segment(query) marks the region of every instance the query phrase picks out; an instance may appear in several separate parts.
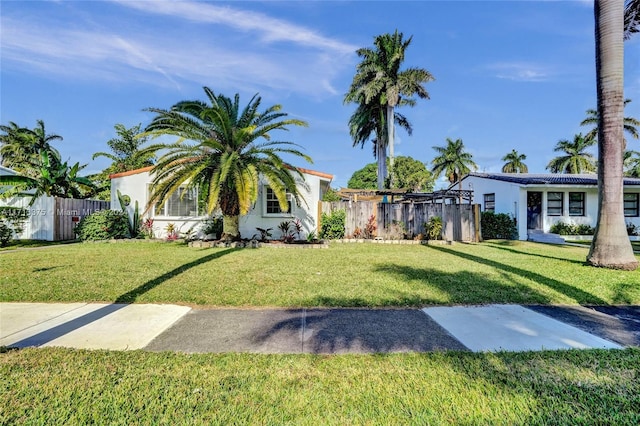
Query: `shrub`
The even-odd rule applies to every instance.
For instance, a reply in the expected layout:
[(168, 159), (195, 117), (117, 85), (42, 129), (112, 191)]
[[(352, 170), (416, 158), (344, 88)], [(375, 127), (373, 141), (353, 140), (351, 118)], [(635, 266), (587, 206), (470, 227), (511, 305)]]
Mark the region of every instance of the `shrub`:
[(363, 233), (364, 238), (368, 239), (372, 239), (376, 237), (377, 222), (376, 219), (375, 215), (371, 215), (368, 220), (366, 225), (365, 226)]
[(582, 225), (577, 225), (575, 228), (577, 236), (578, 235), (594, 235), (595, 231), (596, 230), (592, 227), (586, 224), (580, 224)]
[(320, 237), (327, 239), (340, 239), (344, 237), (345, 233), (346, 211), (342, 209), (343, 210), (336, 210), (330, 214), (322, 213), (321, 218), (321, 228)]
[(595, 233), (595, 229), (588, 225), (584, 224), (579, 225), (575, 225), (563, 222), (558, 222), (551, 226), (550, 231), (552, 233), (562, 235), (592, 235)]
[(429, 221), (424, 224), (426, 239), (429, 240), (437, 240), (441, 239), (442, 235), (442, 231), (443, 225), (442, 218), (438, 216), (435, 216), (431, 218), (430, 217)]
[(637, 226), (630, 222), (627, 222), (626, 225), (627, 230), (627, 234), (630, 236), (635, 236), (639, 235), (640, 231), (640, 227)]
[(393, 219), (392, 223), (385, 226), (385, 231), (386, 237), (392, 240), (401, 240), (406, 238), (406, 229), (404, 223), (400, 221), (394, 220)]
[(324, 194), (322, 198), (323, 203), (324, 202), (337, 202), (341, 201), (341, 197), (338, 193), (337, 191), (332, 188), (328, 188), (326, 192)]
[(109, 210), (101, 210), (84, 217), (76, 226), (75, 231), (81, 241), (91, 241), (111, 239), (130, 238), (129, 227), (129, 220), (127, 214), (121, 211)]
[(202, 225), (201, 232), (205, 235), (210, 235), (215, 234), (217, 238), (221, 238), (223, 231), (223, 216), (211, 215), (202, 221)]
[(481, 219), (482, 239), (516, 239), (518, 235), (516, 220), (509, 215), (504, 213), (482, 212)]
[(8, 245), (9, 241), (11, 241), (13, 234), (13, 229), (3, 221), (0, 221), (0, 247), (4, 247)]

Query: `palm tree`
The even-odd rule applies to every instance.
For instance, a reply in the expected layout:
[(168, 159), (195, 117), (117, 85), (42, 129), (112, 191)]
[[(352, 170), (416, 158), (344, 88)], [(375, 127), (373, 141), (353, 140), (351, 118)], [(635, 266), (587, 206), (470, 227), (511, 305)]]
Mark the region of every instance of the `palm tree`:
[[(433, 146), (433, 148), (439, 155), (432, 160), (432, 168), (431, 170), (434, 175), (434, 179), (439, 178), (443, 173), (447, 175), (450, 183), (453, 184), (458, 181), (459, 187), (461, 191), (461, 178), (465, 175), (469, 173), (471, 169), (476, 170), (477, 166), (473, 160), (471, 154), (465, 151), (464, 145), (462, 139), (458, 139), (454, 141), (449, 138), (446, 139), (447, 145), (444, 147)], [(461, 201), (461, 193), (460, 195), (460, 203)]]
[[(378, 189), (383, 189), (385, 179), (387, 175), (386, 160), (386, 149), (389, 145), (390, 168), (393, 168), (395, 123), (396, 119), (394, 108), (404, 105), (414, 106), (415, 102), (414, 95), (426, 100), (430, 97), (423, 85), (435, 79), (427, 70), (420, 68), (410, 68), (399, 71), (405, 56), (405, 52), (412, 40), (412, 36), (403, 41), (403, 34), (396, 31), (392, 34), (385, 34), (374, 37), (374, 49), (367, 48), (358, 49), (356, 53), (362, 60), (357, 66), (357, 70), (349, 90), (345, 97), (345, 103), (354, 103), (367, 106), (366, 114), (375, 117), (376, 141), (376, 155), (378, 163)], [(364, 126), (371, 127), (371, 123), (365, 122)], [(354, 145), (360, 143), (354, 138)], [(371, 131), (365, 133), (370, 135)]]
[(628, 177), (640, 178), (640, 152), (632, 150), (625, 150), (623, 158), (623, 165), (625, 170), (624, 175)]
[(502, 173), (528, 173), (528, 167), (523, 162), (526, 158), (526, 154), (519, 154), (514, 148), (510, 153), (506, 154), (501, 160), (506, 162), (502, 168)]
[(588, 138), (579, 133), (575, 135), (573, 141), (565, 140), (561, 140), (555, 145), (554, 152), (563, 152), (565, 155), (553, 158), (545, 167), (553, 173), (577, 174), (584, 173), (594, 173), (596, 170), (595, 157), (590, 153), (584, 151), (596, 143), (596, 139)]
[(38, 175), (34, 177), (22, 175), (6, 175), (0, 176), (0, 186), (6, 186), (10, 188), (2, 192), (1, 198), (10, 198), (16, 196), (31, 196), (30, 206), (41, 196), (51, 196), (65, 198), (85, 198), (97, 190), (94, 184), (89, 178), (78, 176), (78, 172), (86, 166), (76, 163), (70, 167), (67, 162), (61, 162), (59, 154), (42, 150), (39, 157)]
[(640, 32), (640, 0), (626, 0), (625, 4), (624, 19), (624, 39), (626, 40), (630, 39), (633, 34)]
[[(586, 138), (597, 139), (598, 131), (598, 111), (593, 109), (586, 110), (587, 116), (580, 124), (582, 126), (594, 126), (585, 136)], [(632, 117), (624, 117), (623, 122), (624, 131), (637, 140), (640, 136), (637, 127), (640, 126), (640, 121)], [(624, 106), (630, 103), (632, 99), (625, 99)], [(626, 146), (626, 139), (623, 140)]]
[(240, 215), (247, 214), (258, 195), (260, 175), (265, 177), (278, 200), (282, 210), (288, 210), (287, 192), (292, 194), (299, 203), (299, 195), (296, 184), (296, 177), (302, 178), (302, 172), (286, 163), (279, 154), (289, 154), (312, 162), (310, 158), (297, 149), (295, 143), (271, 140), (271, 132), (278, 130), (286, 130), (289, 125), (307, 126), (306, 122), (295, 119), (281, 119), (288, 115), (280, 111), (281, 105), (270, 106), (260, 113), (261, 98), (256, 94), (242, 110), (238, 93), (233, 100), (223, 95), (215, 95), (211, 89), (203, 87), (209, 103), (197, 100), (179, 102), (167, 110), (155, 108), (147, 109), (156, 115), (145, 131), (152, 136), (169, 135), (179, 138), (174, 144), (166, 145), (167, 151), (153, 168), (153, 185), (148, 208), (155, 203), (163, 203), (180, 187), (191, 189), (197, 188), (209, 214), (218, 206), (223, 214), (223, 233), (227, 238), (240, 239), (238, 224)]
[(40, 156), (42, 152), (48, 153), (50, 162), (57, 161), (60, 156), (59, 152), (50, 144), (56, 140), (62, 140), (63, 138), (56, 134), (46, 135), (45, 126), (43, 120), (37, 120), (37, 125), (33, 130), (25, 127), (19, 127), (15, 122), (9, 122), (8, 126), (0, 126), (0, 130), (4, 132), (0, 137), (1, 146), (0, 153), (2, 157), (2, 164), (13, 169), (22, 174), (33, 177), (38, 176), (40, 165)]
[(624, 56), (623, 38), (624, 32), (624, 3), (616, 0), (594, 0), (596, 55), (596, 73), (598, 108), (598, 150), (599, 154), (598, 169), (598, 218), (595, 232), (587, 259), (588, 263), (594, 266), (632, 270), (638, 268), (638, 262), (634, 255), (627, 233), (623, 205), (623, 148), (624, 100), (623, 94)]
[(93, 160), (99, 157), (106, 157), (114, 163), (108, 168), (109, 173), (115, 173), (127, 171), (153, 165), (155, 161), (155, 152), (140, 148), (148, 141), (148, 137), (141, 134), (141, 124), (128, 128), (121, 124), (116, 124), (114, 127), (118, 136), (107, 141), (107, 144), (113, 153), (103, 152), (98, 152), (92, 155)]

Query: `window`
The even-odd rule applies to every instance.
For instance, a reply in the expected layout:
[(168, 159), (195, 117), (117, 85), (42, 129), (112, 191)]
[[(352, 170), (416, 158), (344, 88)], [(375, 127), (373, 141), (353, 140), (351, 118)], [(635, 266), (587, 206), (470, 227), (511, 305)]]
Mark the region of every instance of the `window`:
[(629, 217), (639, 217), (639, 193), (624, 193), (624, 216)]
[(564, 192), (547, 192), (547, 215), (552, 216), (562, 216), (563, 212), (563, 198)]
[(264, 214), (266, 215), (293, 216), (293, 207), (292, 198), (291, 194), (287, 193), (287, 197), (289, 208), (287, 212), (281, 210), (279, 202), (273, 190), (269, 187), (265, 185), (264, 210)]
[(488, 194), (484, 194), (484, 211), (494, 212), (495, 210), (495, 193), (492, 193)]
[(198, 216), (198, 203), (197, 190), (181, 187), (177, 190), (176, 190), (164, 204), (156, 206), (155, 214), (159, 216), (171, 216), (175, 217), (194, 216)]
[(585, 216), (585, 192), (569, 192), (569, 216)]

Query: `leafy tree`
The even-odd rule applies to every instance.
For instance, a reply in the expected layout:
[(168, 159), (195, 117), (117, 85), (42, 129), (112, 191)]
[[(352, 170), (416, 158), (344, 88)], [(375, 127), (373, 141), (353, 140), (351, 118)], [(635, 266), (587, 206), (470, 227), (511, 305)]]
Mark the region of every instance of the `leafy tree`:
[[(435, 183), (432, 174), (426, 167), (424, 163), (407, 156), (399, 156), (396, 159), (392, 172), (396, 178), (393, 183), (392, 189), (407, 189), (411, 191), (432, 191)], [(377, 189), (377, 163), (370, 163), (354, 173), (348, 182), (348, 188), (357, 189)]]
[(587, 138), (580, 133), (575, 135), (573, 141), (565, 140), (560, 140), (554, 149), (555, 152), (561, 152), (565, 154), (561, 156), (553, 158), (545, 167), (553, 173), (579, 174), (582, 173), (592, 173), (596, 171), (596, 162), (594, 156), (585, 150), (596, 144), (596, 140), (592, 138)]
[(476, 170), (477, 166), (473, 160), (472, 155), (466, 151), (462, 139), (453, 140), (449, 138), (446, 138), (447, 145), (443, 147), (434, 146), (433, 148), (439, 155), (432, 160), (432, 166), (431, 170), (435, 176), (436, 179), (442, 175), (445, 174), (451, 184), (459, 182), (461, 178), (472, 170)]
[(240, 238), (238, 226), (239, 216), (246, 214), (257, 199), (260, 174), (267, 179), (283, 210), (288, 210), (287, 193), (291, 193), (299, 203), (300, 199), (296, 184), (296, 177), (302, 178), (302, 172), (286, 163), (279, 154), (289, 154), (311, 162), (310, 158), (297, 149), (295, 143), (271, 140), (271, 133), (277, 130), (287, 130), (288, 126), (307, 126), (306, 122), (295, 119), (282, 119), (288, 115), (280, 111), (281, 105), (270, 106), (260, 113), (261, 98), (256, 94), (245, 107), (241, 108), (239, 94), (232, 99), (222, 95), (217, 95), (207, 87), (203, 87), (209, 103), (197, 100), (178, 102), (168, 110), (153, 108), (147, 109), (156, 115), (145, 130), (152, 136), (170, 135), (178, 138), (175, 144), (166, 144), (167, 151), (153, 168), (153, 184), (149, 207), (154, 203), (164, 203), (179, 187), (198, 188), (205, 202), (207, 214), (211, 214), (217, 206), (222, 210), (225, 236), (235, 239)]
[(41, 164), (40, 159), (42, 152), (49, 156), (50, 162), (53, 162), (60, 158), (60, 153), (50, 144), (54, 141), (64, 139), (56, 134), (47, 134), (45, 130), (45, 123), (41, 120), (37, 120), (37, 124), (35, 128), (31, 129), (24, 127), (19, 127), (15, 122), (9, 122), (9, 126), (1, 125), (0, 129), (3, 133), (0, 137), (0, 154), (2, 157), (2, 165), (13, 169), (19, 173), (26, 176), (34, 177), (38, 176)]
[(341, 198), (337, 190), (332, 188), (328, 188), (328, 190), (323, 194), (322, 201), (327, 202), (332, 202), (341, 201)]
[(514, 148), (510, 153), (506, 154), (502, 159), (502, 161), (506, 161), (502, 168), (502, 173), (528, 173), (528, 168), (523, 161), (527, 159), (525, 154), (519, 154)]
[[(624, 56), (623, 42), (625, 13), (622, 2), (614, 0), (594, 0), (596, 55), (596, 83), (598, 104), (598, 151), (599, 155), (598, 168), (598, 218), (595, 232), (586, 262), (594, 266), (632, 270), (638, 268), (638, 262), (635, 256), (627, 234), (623, 205), (623, 168), (624, 100), (623, 92)], [(636, 5), (633, 19), (637, 23), (637, 2), (631, 2)]]
[[(579, 124), (582, 126), (594, 126), (585, 136), (587, 138), (596, 140), (598, 135), (598, 124), (599, 118), (597, 110), (593, 109), (589, 109), (587, 112), (587, 117)], [(639, 135), (637, 127), (640, 126), (640, 121), (632, 117), (623, 117), (623, 123), (624, 131), (635, 139), (639, 139)], [(631, 102), (631, 99), (625, 99), (624, 104), (625, 106)], [(623, 140), (626, 146), (626, 139)]]
[[(361, 48), (356, 52), (362, 60), (359, 64), (348, 93), (345, 97), (345, 102), (359, 104), (359, 108), (350, 121), (350, 129), (355, 145), (364, 141), (375, 131), (376, 156), (378, 163), (378, 189), (382, 189), (387, 175), (386, 164), (386, 149), (389, 145), (390, 168), (393, 168), (395, 124), (398, 119), (394, 111), (396, 107), (405, 105), (414, 106), (415, 102), (414, 96), (424, 99), (430, 98), (423, 85), (435, 79), (427, 70), (420, 68), (409, 68), (401, 71), (400, 68), (404, 60), (406, 50), (412, 41), (412, 36), (404, 41), (403, 34), (396, 31), (392, 34), (384, 34), (374, 37), (374, 48)], [(401, 119), (410, 127), (405, 118)]]
[(640, 178), (640, 152), (632, 150), (628, 150), (624, 152), (623, 163), (625, 171), (624, 175), (628, 177)]
[(347, 187), (354, 189), (377, 189), (377, 163), (369, 163), (362, 168), (354, 172), (348, 182)]
[(20, 175), (12, 175), (0, 176), (0, 186), (9, 186), (10, 188), (2, 193), (2, 198), (10, 198), (14, 196), (28, 196), (32, 197), (30, 204), (34, 203), (37, 198), (44, 195), (65, 198), (86, 198), (91, 195), (96, 188), (93, 182), (88, 178), (79, 176), (78, 172), (86, 166), (76, 163), (70, 167), (67, 162), (62, 162), (58, 154), (42, 151), (40, 155), (39, 174), (35, 177)]

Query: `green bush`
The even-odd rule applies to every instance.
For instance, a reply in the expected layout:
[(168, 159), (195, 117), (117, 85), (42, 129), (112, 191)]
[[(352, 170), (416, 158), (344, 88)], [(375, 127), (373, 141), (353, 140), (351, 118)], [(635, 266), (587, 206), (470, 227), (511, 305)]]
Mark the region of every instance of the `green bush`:
[(83, 218), (76, 227), (75, 231), (81, 241), (91, 241), (111, 239), (130, 238), (128, 215), (122, 211), (108, 210), (102, 210), (94, 213)]
[(9, 241), (11, 241), (13, 234), (13, 229), (3, 221), (0, 221), (0, 247), (4, 247), (8, 245)]
[(563, 222), (558, 222), (551, 226), (550, 231), (552, 233), (562, 235), (592, 235), (595, 233), (595, 229), (588, 225), (584, 224), (579, 225), (575, 225)]
[(424, 224), (426, 239), (429, 240), (440, 240), (442, 236), (442, 231), (443, 225), (442, 218), (438, 216), (435, 216), (431, 218), (430, 217), (429, 221)]
[(516, 220), (509, 215), (504, 213), (482, 212), (481, 219), (482, 239), (517, 239), (518, 235)]
[(321, 218), (321, 228), (320, 237), (324, 239), (342, 239), (345, 234), (346, 210), (337, 210), (330, 214), (322, 213)]

